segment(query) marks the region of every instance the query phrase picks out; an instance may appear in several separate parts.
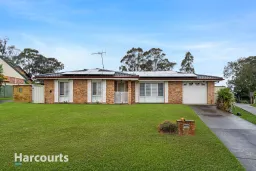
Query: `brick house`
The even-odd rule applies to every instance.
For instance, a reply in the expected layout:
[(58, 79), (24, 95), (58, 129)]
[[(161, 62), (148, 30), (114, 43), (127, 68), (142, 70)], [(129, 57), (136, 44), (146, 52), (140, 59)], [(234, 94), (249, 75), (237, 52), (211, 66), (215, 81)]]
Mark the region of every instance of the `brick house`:
[(158, 103), (181, 104), (214, 104), (214, 88), (215, 82), (223, 80), (223, 78), (214, 76), (191, 74), (169, 71), (126, 72), (114, 71), (102, 69), (85, 69), (85, 70), (48, 74), (37, 75), (35, 78), (44, 82), (45, 88), (44, 93), (45, 99), (45, 103), (61, 103), (65, 102), (72, 103), (99, 103), (114, 104), (125, 103), (129, 104), (138, 103)]
[(0, 65), (2, 65), (3, 69), (3, 74), (5, 79), (4, 80), (4, 85), (13, 85), (20, 84), (31, 83), (32, 81), (31, 79), (25, 71), (20, 67), (14, 64), (10, 61), (7, 60), (2, 57), (0, 57)]

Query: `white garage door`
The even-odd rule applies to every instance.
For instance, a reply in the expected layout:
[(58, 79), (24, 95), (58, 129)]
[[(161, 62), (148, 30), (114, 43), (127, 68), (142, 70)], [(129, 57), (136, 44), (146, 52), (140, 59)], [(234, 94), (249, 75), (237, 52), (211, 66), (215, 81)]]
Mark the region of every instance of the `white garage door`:
[(183, 104), (207, 104), (207, 83), (201, 82), (183, 82)]

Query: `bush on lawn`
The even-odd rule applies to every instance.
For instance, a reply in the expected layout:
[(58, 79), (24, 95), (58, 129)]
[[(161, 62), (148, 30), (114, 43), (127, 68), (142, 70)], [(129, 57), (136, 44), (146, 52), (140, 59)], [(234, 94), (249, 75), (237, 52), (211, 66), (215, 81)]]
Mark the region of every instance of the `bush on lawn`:
[(173, 123), (169, 121), (164, 121), (163, 123), (159, 124), (158, 128), (158, 132), (161, 133), (170, 133), (172, 134), (177, 133), (178, 128), (176, 123)]
[(233, 94), (230, 90), (229, 88), (222, 88), (224, 89), (220, 89), (218, 92), (218, 96), (216, 106), (217, 104), (217, 108), (225, 111), (229, 112), (231, 111), (232, 103), (234, 102), (234, 98)]

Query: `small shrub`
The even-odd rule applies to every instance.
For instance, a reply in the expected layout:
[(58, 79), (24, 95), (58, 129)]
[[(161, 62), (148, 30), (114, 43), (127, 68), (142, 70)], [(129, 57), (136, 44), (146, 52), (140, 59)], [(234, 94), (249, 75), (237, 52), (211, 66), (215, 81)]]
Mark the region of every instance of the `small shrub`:
[(222, 88), (224, 89), (220, 89), (218, 92), (218, 96), (216, 106), (217, 104), (217, 108), (218, 108), (225, 111), (229, 112), (231, 111), (232, 103), (234, 102), (234, 98), (233, 94), (230, 90), (229, 88)]
[(158, 132), (161, 133), (173, 133), (171, 134), (177, 133), (178, 128), (176, 123), (173, 123), (169, 121), (164, 121), (163, 123), (159, 124), (158, 128)]

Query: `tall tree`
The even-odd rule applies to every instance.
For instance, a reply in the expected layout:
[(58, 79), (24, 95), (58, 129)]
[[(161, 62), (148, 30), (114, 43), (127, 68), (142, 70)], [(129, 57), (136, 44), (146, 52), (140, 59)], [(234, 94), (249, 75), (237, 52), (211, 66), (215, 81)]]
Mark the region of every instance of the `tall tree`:
[(252, 56), (245, 58), (241, 58), (235, 61), (228, 62), (227, 66), (224, 67), (224, 77), (228, 79), (227, 85), (233, 90), (237, 98), (240, 99), (240, 97), (246, 96), (249, 100), (249, 93), (252, 92), (256, 91), (256, 56)]
[(127, 54), (122, 58), (120, 62), (123, 64), (118, 68), (122, 71), (139, 71), (141, 70), (141, 66), (145, 61), (144, 62), (143, 49), (139, 47), (137, 48), (133, 48), (127, 51)]
[(121, 65), (119, 69), (122, 71), (165, 71), (173, 69), (173, 68), (176, 63), (172, 62), (170, 62), (166, 57), (165, 59), (166, 54), (162, 52), (163, 51), (159, 48), (153, 48), (145, 52), (144, 53), (142, 48), (132, 48), (131, 50), (127, 51), (127, 53), (121, 60), (122, 65)]
[(38, 74), (52, 73), (63, 69), (64, 67), (64, 65), (56, 59), (54, 58), (47, 58), (41, 54), (40, 54), (38, 50), (27, 48), (26, 48), (17, 56), (13, 57), (13, 59), (14, 63), (18, 65), (29, 74), (32, 76)]
[(4, 80), (3, 69), (2, 65), (0, 65), (0, 88)]
[(166, 57), (165, 59), (166, 54), (162, 52), (162, 49), (158, 48), (151, 48), (151, 49), (145, 52), (144, 52), (143, 56), (145, 57), (147, 61), (144, 66), (144, 70), (151, 71), (165, 71), (172, 70), (176, 63), (172, 62), (170, 62)]
[(20, 52), (19, 48), (18, 50), (14, 45), (8, 45), (8, 43), (9, 39), (7, 38), (2, 38), (4, 39), (0, 39), (0, 55), (4, 57), (4, 58), (8, 60), (12, 60), (12, 57), (17, 56)]
[(194, 58), (190, 52), (186, 52), (185, 56), (186, 57), (182, 60), (181, 65), (180, 71), (182, 72), (189, 73), (195, 73), (195, 70), (193, 64)]

